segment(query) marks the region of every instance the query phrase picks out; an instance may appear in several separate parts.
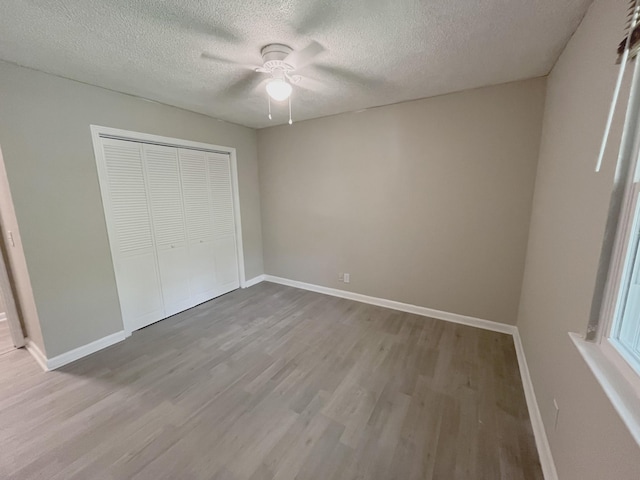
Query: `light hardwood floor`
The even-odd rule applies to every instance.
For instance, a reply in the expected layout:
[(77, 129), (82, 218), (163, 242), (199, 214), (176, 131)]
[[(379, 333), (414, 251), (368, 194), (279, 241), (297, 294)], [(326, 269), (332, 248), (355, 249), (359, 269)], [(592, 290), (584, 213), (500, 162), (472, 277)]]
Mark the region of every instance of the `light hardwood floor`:
[(269, 283), (264, 283), (227, 295), (134, 333), (130, 339), (54, 372), (43, 373), (24, 349), (0, 356), (0, 479), (173, 479), (177, 480), (302, 479), (466, 479), (542, 479), (511, 337)]

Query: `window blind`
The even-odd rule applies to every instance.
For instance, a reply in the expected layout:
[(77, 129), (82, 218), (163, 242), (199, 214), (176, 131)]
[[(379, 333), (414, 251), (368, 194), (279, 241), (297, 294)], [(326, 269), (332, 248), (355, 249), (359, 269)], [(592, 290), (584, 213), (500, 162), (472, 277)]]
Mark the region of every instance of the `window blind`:
[[(617, 62), (620, 66), (618, 77), (614, 90), (613, 97), (609, 113), (605, 127), (603, 138), (596, 165), (596, 172), (600, 171), (609, 136), (612, 123), (625, 72), (626, 66), (629, 60), (635, 58), (640, 48), (640, 36), (639, 13), (640, 0), (630, 0), (628, 20), (624, 30), (625, 34), (625, 38), (621, 41), (618, 47), (618, 60)], [(632, 47), (634, 53), (632, 54)]]
[(625, 50), (628, 50), (628, 58), (635, 58), (640, 51), (640, 30), (638, 10), (639, 4), (638, 0), (630, 0), (629, 4), (628, 19), (625, 28), (626, 36), (620, 43), (618, 47), (618, 63), (622, 63), (624, 58)]

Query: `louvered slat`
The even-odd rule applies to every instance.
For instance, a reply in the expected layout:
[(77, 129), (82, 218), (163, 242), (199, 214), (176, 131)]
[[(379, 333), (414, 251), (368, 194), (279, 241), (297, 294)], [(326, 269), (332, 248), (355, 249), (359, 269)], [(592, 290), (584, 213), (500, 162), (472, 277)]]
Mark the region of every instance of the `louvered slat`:
[(198, 241), (212, 236), (213, 232), (212, 215), (210, 205), (209, 188), (207, 184), (207, 173), (205, 153), (201, 151), (179, 149), (180, 167), (187, 231), (189, 241)]
[(209, 179), (211, 194), (214, 234), (217, 237), (235, 234), (235, 226), (233, 208), (233, 199), (231, 183), (230, 160), (228, 155), (215, 153), (206, 153), (209, 172)]
[(157, 246), (165, 246), (185, 242), (185, 227), (177, 152), (175, 148), (152, 145), (144, 145), (144, 152), (149, 189), (149, 195), (152, 211), (153, 227)]
[(124, 254), (131, 252), (153, 247), (153, 241), (143, 170), (143, 164), (140, 144), (129, 142), (111, 142), (103, 142), (103, 149), (108, 179), (111, 204), (112, 219), (120, 252)]

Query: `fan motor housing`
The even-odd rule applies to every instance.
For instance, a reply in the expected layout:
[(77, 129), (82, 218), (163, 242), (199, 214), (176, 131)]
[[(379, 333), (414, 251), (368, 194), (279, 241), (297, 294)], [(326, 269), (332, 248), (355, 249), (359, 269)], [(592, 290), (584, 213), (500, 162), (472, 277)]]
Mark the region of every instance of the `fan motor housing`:
[(281, 44), (269, 44), (261, 49), (261, 54), (264, 64), (264, 68), (272, 72), (275, 70), (281, 70), (285, 72), (290, 72), (294, 71), (294, 67), (284, 61), (293, 50), (289, 46)]

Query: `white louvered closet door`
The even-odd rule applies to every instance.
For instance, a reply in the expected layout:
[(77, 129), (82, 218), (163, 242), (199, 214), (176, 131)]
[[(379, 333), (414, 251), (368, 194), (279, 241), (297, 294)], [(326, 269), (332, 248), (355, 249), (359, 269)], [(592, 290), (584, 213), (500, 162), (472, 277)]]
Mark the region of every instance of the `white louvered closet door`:
[(230, 159), (228, 154), (206, 152), (206, 156), (213, 218), (214, 246), (214, 253), (218, 294), (226, 293), (239, 287), (238, 258), (236, 246), (235, 224)]
[(226, 154), (140, 142), (100, 138), (102, 154), (97, 156), (98, 170), (125, 330), (133, 331), (240, 287), (230, 156)]
[(172, 147), (144, 144), (143, 153), (147, 174), (148, 194), (151, 206), (153, 230), (155, 239), (162, 291), (166, 316), (171, 316), (192, 306), (189, 284), (190, 271), (185, 219), (177, 149)]
[(186, 224), (190, 274), (189, 281), (193, 306), (217, 296), (216, 284), (216, 270), (214, 250), (213, 222), (205, 152), (201, 151), (185, 149), (178, 149)]
[(146, 190), (142, 145), (138, 143), (111, 139), (102, 139), (103, 156), (102, 177), (106, 176), (106, 185), (102, 185), (105, 211), (110, 234), (110, 240), (123, 319), (127, 328), (133, 331), (165, 317), (155, 251), (149, 205)]

